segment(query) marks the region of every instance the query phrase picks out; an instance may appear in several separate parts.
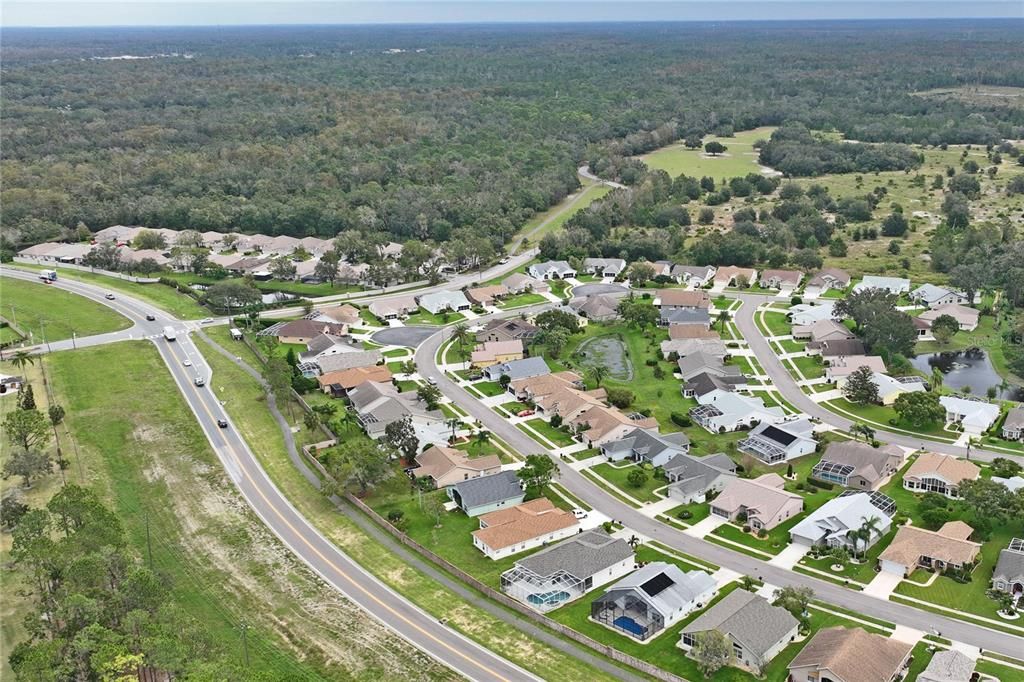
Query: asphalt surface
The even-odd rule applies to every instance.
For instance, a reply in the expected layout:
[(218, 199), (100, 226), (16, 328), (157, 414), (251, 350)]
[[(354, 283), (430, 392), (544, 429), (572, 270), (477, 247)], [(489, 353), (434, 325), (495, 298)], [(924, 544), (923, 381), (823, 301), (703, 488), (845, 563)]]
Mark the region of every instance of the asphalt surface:
[(591, 283), (574, 286), (572, 290), (573, 297), (585, 297), (602, 294), (625, 295), (629, 293), (629, 289), (619, 284), (609, 283)]
[(404, 326), (384, 329), (376, 332), (371, 335), (371, 340), (382, 345), (395, 345), (400, 346), (415, 347), (434, 334), (438, 331), (438, 327)]
[[(175, 320), (163, 311), (122, 295), (112, 301), (103, 298), (105, 291), (93, 285), (63, 280), (53, 285), (110, 306), (136, 322), (126, 338), (151, 338), (207, 438), (234, 483), (252, 509), (283, 543), (325, 581), (401, 637), (468, 679), (484, 681), (504, 681), (538, 678), (444, 626), (364, 570), (319, 533), (290, 503), (269, 479), (245, 441), (240, 436), (217, 397), (217, 382), (205, 360), (187, 333), (180, 333), (174, 342), (164, 341), (161, 336), (164, 325), (172, 325), (183, 331), (188, 325)], [(35, 280), (31, 273), (0, 269), (3, 275)], [(205, 378), (205, 387), (197, 387), (193, 381), (197, 376)], [(219, 428), (218, 420), (227, 421), (228, 428)], [(156, 321), (145, 321), (146, 314), (154, 315)], [(192, 363), (191, 367), (183, 366), (186, 359)]]
[[(815, 402), (801, 390), (792, 376), (785, 368), (755, 323), (755, 315), (757, 306), (772, 299), (764, 296), (741, 294), (736, 296), (743, 302), (734, 318), (734, 322), (773, 384), (785, 399), (801, 411), (839, 429), (848, 430), (855, 422), (832, 412)], [(875, 435), (879, 440), (907, 447), (962, 457), (967, 456), (967, 448), (876, 428)], [(1016, 460), (1024, 465), (1024, 457), (972, 447), (969, 458), (985, 461), (1000, 457)]]
[[(817, 599), (873, 617), (926, 632), (940, 631), (943, 637), (1011, 656), (1020, 656), (1022, 645), (1020, 637), (992, 630), (890, 601), (877, 599), (832, 583), (771, 565), (749, 556), (688, 535), (646, 516), (600, 489), (563, 461), (553, 457), (558, 465), (560, 484), (591, 507), (637, 532), (672, 548), (777, 586), (805, 586), (814, 589)], [(426, 340), (417, 350), (415, 357), (419, 374), (433, 380), (441, 390), (471, 416), (521, 454), (550, 454), (541, 445), (477, 400), (440, 371), (435, 360), (437, 351), (448, 336), (443, 330)]]

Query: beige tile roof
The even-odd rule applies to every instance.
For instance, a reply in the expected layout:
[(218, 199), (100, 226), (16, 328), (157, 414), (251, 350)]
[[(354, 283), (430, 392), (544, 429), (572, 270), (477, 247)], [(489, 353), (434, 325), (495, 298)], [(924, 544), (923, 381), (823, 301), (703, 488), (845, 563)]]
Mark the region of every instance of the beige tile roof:
[(474, 536), (493, 550), (498, 550), (534, 539), (561, 530), (580, 525), (572, 513), (556, 508), (548, 498), (539, 498), (534, 500), (508, 508), (484, 514), (479, 517), (481, 528), (473, 532)]
[(472, 352), (471, 359), (472, 363), (494, 361), (500, 357), (504, 358), (517, 355), (522, 356), (524, 348), (521, 340), (516, 339), (507, 341), (488, 341), (476, 346)]
[(505, 285), (497, 285), (485, 286), (466, 289), (466, 294), (470, 300), (480, 303), (490, 303), (496, 297), (504, 296), (509, 293), (509, 289)]
[(359, 323), (359, 310), (355, 307), (349, 304), (342, 304), (340, 305), (318, 309), (317, 312), (337, 322), (353, 325)]
[(981, 545), (967, 540), (963, 537), (966, 527), (968, 537), (973, 530), (963, 522), (947, 523), (938, 531), (931, 531), (913, 526), (902, 526), (888, 547), (879, 556), (879, 560), (892, 562), (908, 567), (915, 566), (921, 556), (925, 556), (951, 564), (960, 565), (973, 561), (980, 550)]
[(961, 460), (951, 456), (937, 453), (926, 452), (918, 456), (905, 473), (904, 477), (918, 478), (933, 475), (937, 475), (951, 484), (956, 485), (965, 480), (974, 480), (979, 476), (980, 470), (978, 466), (965, 460)]
[(718, 332), (708, 328), (703, 324), (697, 322), (692, 324), (680, 324), (670, 325), (668, 329), (669, 333), (669, 338), (674, 340), (681, 339), (716, 339), (720, 338)]
[(392, 373), (384, 364), (365, 367), (359, 367), (328, 372), (317, 377), (318, 382), (321, 388), (335, 384), (340, 384), (346, 391), (366, 381), (382, 383), (390, 382), (392, 378)]
[(742, 276), (746, 277), (749, 283), (753, 283), (756, 278), (756, 270), (749, 268), (745, 268), (733, 266), (725, 266), (718, 269), (714, 277), (715, 282), (727, 282), (736, 277)]
[(615, 407), (609, 407), (602, 404), (597, 404), (583, 411), (571, 421), (575, 424), (586, 423), (589, 427), (586, 432), (586, 437), (593, 442), (599, 440), (617, 428), (624, 426), (632, 428), (657, 428), (658, 424), (656, 420), (649, 418), (638, 420), (631, 419)]
[(748, 508), (753, 514), (767, 521), (775, 517), (786, 505), (796, 501), (803, 501), (799, 495), (785, 491), (782, 486), (784, 480), (776, 474), (766, 474), (756, 479), (735, 479), (729, 482), (713, 502), (714, 506), (732, 514), (742, 507)]
[(845, 682), (883, 682), (892, 679), (900, 669), (912, 649), (912, 645), (855, 628), (833, 627), (819, 630), (790, 663), (789, 669), (812, 666), (819, 670), (827, 669)]
[(471, 458), (464, 452), (457, 449), (435, 445), (416, 457), (418, 467), (412, 471), (416, 477), (429, 477), (435, 479), (440, 479), (456, 468), (460, 468), (475, 471), (481, 471), (501, 467), (500, 457), (493, 455)]
[(511, 382), (511, 386), (515, 392), (527, 392), (536, 397), (547, 395), (557, 390), (568, 387), (572, 387), (575, 382), (581, 381), (581, 377), (574, 373), (565, 371), (556, 373), (525, 378)]
[(706, 308), (710, 307), (710, 297), (706, 291), (690, 291), (682, 289), (662, 289), (657, 292), (656, 296), (660, 301), (660, 305), (667, 306)]

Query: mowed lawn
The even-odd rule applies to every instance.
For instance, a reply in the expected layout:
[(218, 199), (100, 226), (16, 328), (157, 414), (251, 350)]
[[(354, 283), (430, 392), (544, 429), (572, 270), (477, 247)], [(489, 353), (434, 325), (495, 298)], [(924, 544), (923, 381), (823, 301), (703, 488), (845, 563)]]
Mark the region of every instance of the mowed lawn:
[[(690, 150), (683, 145), (682, 141), (640, 157), (650, 168), (665, 170), (672, 178), (683, 174), (696, 177), (709, 176), (717, 180), (761, 172), (761, 168), (757, 161), (757, 154), (752, 145), (758, 140), (767, 140), (773, 131), (774, 127), (763, 127), (747, 131), (738, 132), (732, 137), (719, 137), (709, 136), (704, 138), (700, 149)], [(727, 147), (727, 151), (720, 156), (712, 157), (704, 152), (703, 145), (713, 140), (717, 140)]]
[(44, 337), (48, 341), (71, 339), (73, 331), (79, 337), (122, 330), (131, 326), (130, 320), (104, 305), (78, 295), (45, 284), (5, 277), (0, 280), (0, 314), (12, 321), (27, 334), (31, 332), (34, 343), (41, 343)]

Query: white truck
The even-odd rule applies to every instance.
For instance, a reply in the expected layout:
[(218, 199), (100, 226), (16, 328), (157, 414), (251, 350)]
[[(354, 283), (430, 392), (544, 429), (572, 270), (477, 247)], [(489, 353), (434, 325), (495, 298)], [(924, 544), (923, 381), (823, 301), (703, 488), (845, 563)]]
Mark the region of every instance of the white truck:
[(39, 278), (43, 280), (48, 283), (57, 281), (58, 277), (56, 270), (44, 270), (40, 272)]
[(176, 340), (176, 333), (175, 329), (171, 326), (165, 326), (163, 330), (163, 335), (166, 340), (170, 342)]

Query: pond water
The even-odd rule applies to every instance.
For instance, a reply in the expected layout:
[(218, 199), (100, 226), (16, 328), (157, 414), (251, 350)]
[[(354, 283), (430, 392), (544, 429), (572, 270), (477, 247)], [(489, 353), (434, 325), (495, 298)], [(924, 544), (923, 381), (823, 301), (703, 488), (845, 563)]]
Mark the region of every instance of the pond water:
[(938, 368), (944, 376), (943, 383), (946, 387), (957, 390), (968, 386), (972, 395), (986, 397), (989, 387), (997, 387), (997, 398), (1024, 401), (1024, 388), (1013, 386), (999, 392), (998, 387), (1002, 381), (985, 352), (979, 349), (971, 349), (962, 351), (940, 352), (919, 355), (909, 361), (918, 370), (930, 375), (934, 368)]
[(599, 363), (606, 367), (611, 378), (622, 381), (629, 381), (633, 379), (633, 367), (628, 357), (624, 343), (615, 336), (603, 336), (586, 340), (578, 347), (577, 352), (585, 358), (584, 364)]

